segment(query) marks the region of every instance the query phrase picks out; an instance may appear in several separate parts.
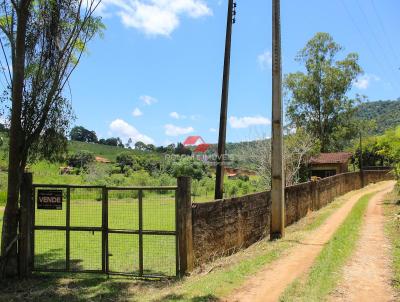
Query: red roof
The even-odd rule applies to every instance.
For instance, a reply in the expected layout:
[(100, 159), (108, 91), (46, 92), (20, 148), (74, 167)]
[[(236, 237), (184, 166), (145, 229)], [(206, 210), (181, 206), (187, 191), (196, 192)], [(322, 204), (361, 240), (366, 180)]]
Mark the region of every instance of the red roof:
[(338, 152), (336, 153), (321, 153), (317, 156), (316, 157), (312, 157), (310, 161), (310, 164), (326, 164), (347, 163), (350, 158), (352, 157), (352, 153), (344, 152)]
[(194, 152), (203, 153), (207, 151), (210, 145), (208, 144), (202, 144), (198, 145), (194, 151)]
[(187, 137), (185, 141), (183, 143), (184, 146), (191, 146), (196, 145), (199, 140), (201, 141), (201, 143), (205, 144), (205, 142), (201, 136), (190, 136), (188, 137)]

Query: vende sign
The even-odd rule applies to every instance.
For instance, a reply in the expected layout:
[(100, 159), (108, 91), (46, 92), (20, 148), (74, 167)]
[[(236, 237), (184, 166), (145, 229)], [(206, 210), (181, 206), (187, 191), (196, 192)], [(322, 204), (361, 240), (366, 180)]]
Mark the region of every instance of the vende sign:
[(53, 210), (62, 210), (62, 190), (38, 190), (38, 198), (37, 207), (38, 209)]

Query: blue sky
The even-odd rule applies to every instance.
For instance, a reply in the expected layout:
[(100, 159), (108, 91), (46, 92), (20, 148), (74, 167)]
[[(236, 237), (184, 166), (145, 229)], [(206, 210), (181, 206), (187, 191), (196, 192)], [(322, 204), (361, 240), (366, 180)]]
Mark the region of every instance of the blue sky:
[[(100, 137), (119, 136), (125, 140), (129, 137), (158, 145), (182, 141), (189, 135), (200, 135), (208, 142), (216, 142), (219, 116), (227, 0), (104, 0), (100, 12), (107, 28), (102, 39), (98, 38), (89, 44), (89, 53), (82, 61), (71, 81), (73, 107), (78, 120), (74, 123), (96, 131)], [(356, 51), (360, 56), (360, 63), (366, 73), (354, 85), (351, 93), (365, 94), (370, 100), (385, 99), (395, 99), (400, 97), (400, 37), (398, 33), (400, 4), (399, 0), (310, 0), (304, 1), (282, 0), (282, 41), (284, 74), (303, 69), (294, 60), (295, 55), (316, 32), (323, 31), (328, 32), (345, 48), (343, 54)], [(237, 23), (234, 25), (227, 141), (240, 141), (270, 134), (271, 102), (271, 1), (259, 0), (249, 1), (237, 0)]]

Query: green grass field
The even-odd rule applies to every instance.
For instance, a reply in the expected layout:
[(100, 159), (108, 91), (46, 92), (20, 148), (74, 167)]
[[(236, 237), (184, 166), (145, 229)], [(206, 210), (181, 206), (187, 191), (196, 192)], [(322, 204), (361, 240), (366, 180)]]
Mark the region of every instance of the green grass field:
[[(148, 275), (155, 275), (176, 276), (176, 247), (175, 236), (169, 235), (143, 235), (144, 274)], [(94, 270), (102, 270), (102, 233), (98, 231), (70, 231), (70, 267), (71, 271)], [(175, 231), (175, 200), (174, 191), (160, 192), (151, 192), (145, 191), (143, 199), (143, 230)], [(46, 270), (50, 269), (63, 270), (66, 266), (66, 230), (35, 230), (35, 269)], [(70, 223), (71, 227), (102, 227), (102, 212), (101, 189), (71, 189)], [(111, 272), (138, 274), (139, 270), (139, 236), (134, 234), (119, 234), (109, 233), (109, 268)], [(109, 191), (109, 229), (122, 230), (139, 230), (139, 213), (137, 191)], [(64, 196), (62, 210), (45, 210), (35, 209), (35, 226), (66, 226), (66, 204)], [(3, 213), (1, 210), (0, 215), (1, 222)]]

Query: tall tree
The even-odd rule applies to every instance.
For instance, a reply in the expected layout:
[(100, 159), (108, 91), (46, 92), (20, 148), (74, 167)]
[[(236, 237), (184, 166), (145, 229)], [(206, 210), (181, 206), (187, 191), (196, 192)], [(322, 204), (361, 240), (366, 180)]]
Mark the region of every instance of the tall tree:
[(96, 143), (98, 142), (98, 139), (96, 134), (95, 131), (91, 131), (81, 126), (74, 126), (70, 132), (70, 136), (71, 140), (79, 141), (83, 142)]
[(298, 72), (285, 75), (285, 85), (287, 98), (287, 116), (290, 122), (296, 127), (303, 128), (320, 141), (321, 152), (332, 151), (343, 147), (337, 142), (342, 142), (352, 138), (357, 130), (353, 118), (356, 110), (355, 105), (357, 100), (349, 98), (347, 94), (356, 78), (361, 74), (362, 70), (358, 63), (358, 54), (350, 53), (342, 60), (336, 59), (342, 48), (328, 33), (317, 33), (297, 55), (296, 60), (305, 65), (306, 73)]
[(60, 151), (60, 140), (64, 141), (71, 117), (70, 105), (62, 93), (72, 73), (78, 64), (89, 40), (93, 38), (102, 27), (101, 20), (92, 14), (101, 0), (0, 0), (0, 27), (1, 65), (5, 66), (3, 74), (8, 84), (8, 91), (10, 103), (6, 105), (10, 109), (10, 129), (8, 183), (8, 193), (3, 224), (1, 250), (5, 275), (15, 275), (17, 268), (17, 254), (16, 247), (11, 245), (16, 237), (18, 224), (17, 218), (20, 187), (23, 174), (28, 160), (40, 156), (53, 157), (55, 151)]

